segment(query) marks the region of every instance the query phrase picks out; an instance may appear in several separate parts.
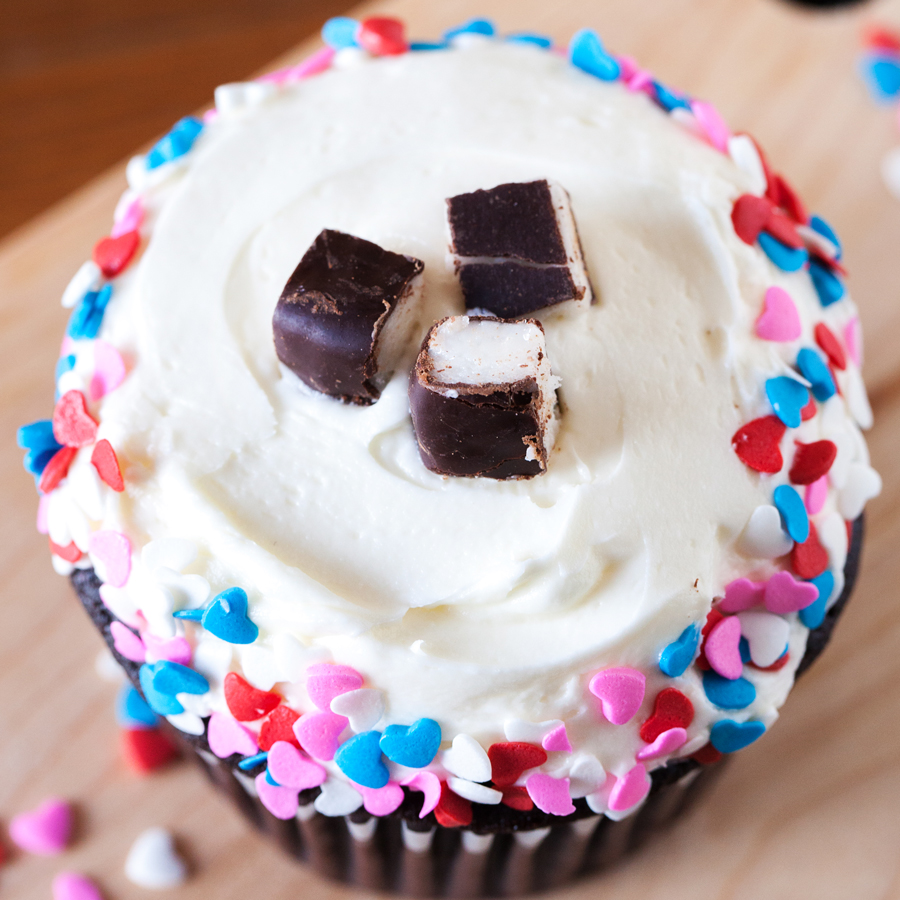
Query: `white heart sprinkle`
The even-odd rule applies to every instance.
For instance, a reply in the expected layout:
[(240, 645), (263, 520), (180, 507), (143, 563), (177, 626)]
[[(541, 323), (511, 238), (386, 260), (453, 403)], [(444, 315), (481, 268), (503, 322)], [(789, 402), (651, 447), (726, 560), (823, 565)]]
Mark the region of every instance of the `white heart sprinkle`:
[(104, 647), (98, 654), (95, 659), (94, 668), (96, 673), (102, 680), (113, 683), (119, 683), (123, 681), (125, 676), (124, 671), (119, 665), (108, 648)]
[(350, 727), (354, 732), (359, 733), (373, 729), (383, 716), (385, 707), (383, 693), (376, 689), (362, 688), (339, 695), (333, 698), (330, 705), (331, 711), (349, 719)]
[(197, 555), (197, 545), (192, 541), (180, 538), (162, 538), (148, 542), (141, 551), (141, 560), (148, 573), (153, 574), (157, 569), (162, 567), (181, 572), (193, 562)]
[(826, 438), (832, 441), (837, 449), (836, 457), (828, 473), (828, 479), (831, 485), (838, 490), (844, 487), (849, 471), (850, 464), (854, 463), (856, 446), (852, 436), (843, 429), (835, 432), (826, 432)]
[(279, 671), (273, 651), (265, 647), (254, 645), (246, 645), (239, 648), (239, 653), (243, 675), (249, 683), (260, 690), (269, 691), (279, 679)]
[(179, 714), (174, 714), (166, 716), (167, 721), (179, 730), (187, 734), (198, 736), (204, 734), (204, 724), (201, 718), (194, 713), (186, 711)]
[(757, 149), (752, 140), (746, 135), (734, 135), (729, 138), (727, 146), (729, 155), (738, 167), (751, 178), (750, 192), (761, 196), (766, 191), (767, 181), (763, 165)]
[(334, 817), (348, 815), (358, 809), (364, 803), (361, 794), (345, 782), (330, 778), (321, 787), (321, 791), (314, 801), (315, 810), (324, 816)]
[(888, 152), (882, 159), (881, 170), (882, 176), (885, 184), (890, 193), (900, 199), (900, 147), (896, 147)]
[(738, 548), (744, 555), (755, 558), (773, 559), (787, 554), (793, 548), (793, 542), (783, 529), (779, 511), (773, 505), (763, 505), (756, 508), (752, 514), (739, 539)]
[(202, 631), (199, 636), (198, 642), (194, 650), (191, 666), (205, 676), (212, 683), (221, 683), (231, 668), (234, 651), (233, 646), (217, 638), (208, 632)]
[(125, 865), (125, 874), (131, 882), (141, 887), (151, 889), (162, 889), (175, 887), (184, 882), (187, 874), (186, 865), (176, 852), (172, 836), (165, 828), (153, 827), (142, 832), (132, 846), (128, 854)]
[(232, 114), (255, 106), (263, 102), (275, 93), (277, 89), (274, 84), (267, 82), (236, 82), (221, 85), (215, 88), (214, 95), (215, 106), (218, 113), (224, 115)]
[(829, 567), (834, 571), (843, 570), (846, 560), (848, 548), (848, 536), (845, 523), (839, 512), (832, 512), (817, 526), (817, 530), (820, 542), (829, 553)]
[(171, 568), (162, 566), (154, 570), (154, 576), (160, 585), (164, 586), (171, 594), (176, 609), (193, 608), (201, 608), (209, 598), (210, 588), (208, 581), (200, 575), (194, 574), (183, 575)]
[(762, 611), (745, 611), (737, 614), (741, 625), (741, 632), (748, 642), (753, 663), (762, 668), (768, 667), (781, 657), (787, 645), (790, 631), (789, 622), (780, 616)]
[(330, 661), (330, 654), (325, 648), (317, 647), (305, 647), (295, 636), (285, 633), (274, 635), (272, 642), (272, 647), (279, 673), (279, 681), (295, 684), (304, 681), (306, 676), (306, 669), (312, 664)]
[(529, 722), (519, 719), (509, 719), (504, 722), (504, 733), (507, 741), (533, 743), (540, 746), (545, 736), (563, 724), (562, 720), (549, 720), (538, 723)]
[(182, 692), (175, 695), (176, 700), (184, 707), (185, 711), (200, 717), (206, 717), (210, 715), (212, 711), (211, 702), (211, 694), (207, 692), (201, 695)]
[(99, 589), (101, 599), (106, 607), (119, 619), (129, 625), (137, 627), (139, 623), (137, 617), (137, 609), (130, 596), (126, 590), (107, 584), (102, 584)]
[(846, 373), (845, 395), (850, 412), (860, 428), (867, 430), (873, 426), (873, 414), (861, 374), (857, 369), (850, 367)]
[(500, 803), (503, 796), (502, 792), (474, 782), (455, 777), (450, 777), (447, 783), (450, 789), (460, 796), (473, 802), (489, 805), (495, 805)]
[(605, 783), (606, 775), (604, 768), (597, 758), (592, 755), (585, 754), (577, 757), (572, 763), (568, 770), (567, 776), (570, 780), (570, 794), (573, 799), (584, 797), (597, 791)]
[(100, 286), (102, 279), (102, 273), (98, 265), (92, 261), (87, 261), (80, 267), (67, 286), (62, 296), (62, 307), (67, 308), (74, 308), (87, 292), (97, 290)]
[(864, 463), (853, 463), (849, 469), (846, 483), (839, 493), (838, 508), (841, 515), (848, 521), (853, 521), (860, 515), (866, 505), (867, 501), (879, 495), (882, 489), (882, 479), (874, 469)]
[(443, 752), (442, 759), (443, 766), (452, 774), (468, 781), (479, 782), (486, 782), (491, 779), (492, 771), (491, 762), (484, 748), (473, 738), (466, 734), (459, 734), (453, 740), (451, 748)]

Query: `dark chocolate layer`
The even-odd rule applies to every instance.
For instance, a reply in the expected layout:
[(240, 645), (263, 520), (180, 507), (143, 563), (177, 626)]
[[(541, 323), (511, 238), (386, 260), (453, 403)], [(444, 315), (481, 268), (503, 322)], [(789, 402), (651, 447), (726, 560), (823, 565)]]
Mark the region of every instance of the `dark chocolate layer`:
[(273, 329), (276, 351), (280, 360), (308, 385), (321, 392), (356, 404), (370, 404), (379, 398), (380, 390), (376, 383), (378, 334), (396, 305), (409, 291), (412, 280), (423, 271), (424, 263), (420, 260), (388, 251), (369, 241), (333, 230), (323, 230), (306, 252), (282, 292), (273, 315)]
[(515, 318), (531, 314), (536, 310), (560, 304), (576, 297), (577, 292), (569, 269), (565, 267), (539, 267), (509, 262), (492, 264), (476, 263), (465, 263), (460, 267), (459, 277), (467, 308), (488, 310), (501, 318)]

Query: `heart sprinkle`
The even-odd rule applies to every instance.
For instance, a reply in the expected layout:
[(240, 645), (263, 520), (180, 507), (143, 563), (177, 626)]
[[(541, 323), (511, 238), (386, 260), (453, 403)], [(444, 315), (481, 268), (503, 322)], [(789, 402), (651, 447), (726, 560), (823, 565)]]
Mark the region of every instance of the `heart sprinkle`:
[(91, 457), (91, 462), (103, 482), (117, 492), (124, 492), (124, 483), (116, 453), (108, 440), (102, 439), (95, 444)]
[(696, 625), (690, 625), (684, 630), (676, 641), (668, 645), (660, 654), (659, 667), (663, 674), (673, 678), (681, 676), (693, 661), (696, 654), (700, 635)]
[(721, 753), (732, 753), (744, 748), (755, 741), (765, 733), (765, 727), (761, 721), (750, 721), (739, 723), (729, 719), (724, 719), (715, 723), (711, 730), (711, 743), (714, 748)]
[(815, 587), (805, 582), (798, 581), (788, 572), (783, 571), (774, 574), (767, 582), (765, 590), (764, 600), (766, 608), (769, 612), (781, 615), (802, 610), (817, 598), (818, 592)]
[(51, 884), (51, 891), (53, 900), (103, 900), (101, 893), (95, 883), (82, 874), (74, 872), (61, 872), (55, 876)]
[(775, 342), (789, 342), (799, 339), (801, 335), (801, 322), (795, 303), (788, 293), (780, 287), (772, 286), (766, 292), (764, 302), (764, 310), (757, 320), (755, 328), (758, 336), (763, 339)]
[(569, 815), (576, 810), (569, 793), (569, 778), (558, 779), (543, 773), (535, 773), (526, 780), (525, 787), (535, 806), (545, 813), (561, 816)]
[(532, 744), (521, 742), (506, 742), (492, 744), (488, 750), (488, 755), (492, 769), (492, 782), (499, 788), (513, 785), (525, 771), (542, 765), (546, 762), (548, 757), (545, 750)]
[(766, 416), (750, 422), (740, 428), (732, 438), (732, 445), (739, 458), (752, 469), (765, 473), (774, 474), (780, 471), (783, 465), (783, 460), (779, 444), (786, 431), (787, 426), (776, 416)]
[(235, 754), (243, 756), (252, 756), (260, 749), (253, 734), (235, 719), (217, 712), (213, 712), (207, 725), (207, 740), (211, 751), (220, 759), (226, 759)]
[(743, 667), (738, 644), (741, 636), (741, 628), (739, 620), (735, 617), (729, 616), (719, 621), (711, 630), (705, 641), (704, 650), (707, 659), (713, 670), (726, 679), (738, 679), (741, 675)]
[(401, 783), (413, 790), (423, 793), (423, 802), (419, 815), (420, 819), (428, 815), (437, 805), (441, 796), (441, 783), (438, 777), (432, 772), (425, 771), (416, 773)]
[(644, 765), (638, 763), (623, 776), (616, 778), (615, 783), (610, 791), (608, 804), (611, 811), (619, 812), (631, 809), (643, 801), (649, 792), (652, 783)]
[(348, 724), (348, 719), (328, 711), (320, 711), (303, 715), (294, 724), (293, 731), (301, 747), (314, 758), (324, 761), (329, 761), (333, 759), (339, 746), (339, 737)]
[(645, 747), (636, 754), (637, 761), (647, 761), (669, 755), (684, 745), (687, 739), (687, 731), (680, 727), (675, 727), (661, 733), (653, 743)]
[(263, 717), (276, 708), (281, 702), (281, 696), (272, 692), (262, 691), (252, 687), (246, 680), (236, 673), (230, 671), (225, 677), (223, 685), (225, 700), (231, 714), (239, 721), (252, 721)]
[(65, 849), (68, 843), (72, 827), (72, 814), (70, 806), (64, 801), (56, 798), (51, 798), (46, 800), (33, 810), (13, 817), (9, 824), (9, 837), (21, 850), (38, 855), (57, 855)]
[(832, 467), (837, 455), (837, 446), (831, 440), (821, 440), (807, 444), (795, 441), (796, 450), (789, 474), (789, 478), (793, 484), (804, 485), (810, 485), (824, 477)]
[(284, 741), (295, 744), (299, 749), (299, 743), (294, 733), (293, 726), (301, 716), (286, 705), (278, 705), (267, 717), (261, 725), (258, 737), (259, 750), (268, 751), (276, 741)]
[(157, 728), (137, 728), (135, 729), (124, 729), (121, 734), (121, 751), (124, 762), (133, 771), (140, 775), (151, 773), (163, 767), (179, 756), (178, 748), (166, 734)]
[(88, 413), (85, 395), (80, 390), (70, 390), (61, 396), (54, 409), (53, 418), (53, 434), (57, 441), (64, 446), (79, 448), (95, 442), (98, 426), (98, 422)]
[(471, 802), (454, 793), (450, 788), (447, 782), (441, 782), (441, 792), (439, 800), (434, 810), (436, 821), (442, 826), (447, 828), (468, 826), (472, 821), (473, 815)]
[(431, 763), (437, 754), (441, 741), (441, 728), (435, 720), (422, 717), (410, 726), (392, 725), (387, 727), (380, 741), (381, 750), (390, 761), (412, 768), (423, 768)]
[(175, 887), (183, 883), (187, 876), (187, 867), (176, 851), (172, 835), (165, 828), (152, 827), (141, 833), (132, 846), (128, 854), (125, 865), (125, 874), (131, 882), (141, 887), (151, 889), (162, 889)]
[(806, 387), (796, 380), (786, 376), (779, 376), (767, 380), (765, 384), (765, 391), (775, 413), (778, 417), (787, 427), (796, 428), (800, 426), (802, 420), (801, 411), (809, 402), (810, 394)]
[(712, 670), (703, 673), (703, 688), (708, 700), (717, 707), (730, 710), (743, 709), (753, 703), (756, 698), (756, 690), (752, 683), (742, 677), (732, 680), (723, 677)]
[(603, 716), (614, 725), (623, 725), (632, 719), (639, 709), (643, 701), (646, 683), (644, 674), (627, 666), (603, 670), (594, 675), (589, 684), (589, 690), (600, 700)]
[(655, 697), (653, 715), (642, 724), (639, 734), (644, 743), (653, 744), (662, 733), (673, 728), (688, 728), (694, 719), (694, 707), (690, 700), (681, 692), (674, 688), (665, 688)]
[(788, 485), (780, 485), (774, 490), (773, 501), (781, 516), (782, 524), (785, 530), (795, 542), (801, 543), (806, 540), (809, 534), (810, 525), (808, 515), (803, 500), (795, 489)]
[(490, 781), (492, 777), (492, 766), (490, 758), (480, 743), (467, 734), (459, 734), (453, 740), (451, 747), (443, 752), (441, 759), (443, 766), (450, 773), (466, 780), (481, 783)]
[(229, 643), (242, 645), (251, 644), (257, 640), (259, 632), (258, 628), (248, 616), (248, 596), (242, 588), (232, 587), (220, 592), (205, 610), (182, 610), (173, 614), (177, 619), (198, 620), (204, 628), (216, 637)]
[(270, 748), (267, 759), (267, 770), (279, 785), (299, 790), (303, 790), (320, 786), (327, 778), (326, 770), (291, 743), (277, 740)]
[(821, 544), (814, 524), (810, 522), (809, 536), (805, 542), (795, 544), (791, 554), (791, 565), (795, 573), (803, 579), (810, 580), (823, 573), (828, 565), (828, 552)]
[(94, 247), (92, 257), (106, 279), (113, 279), (122, 272), (134, 256), (140, 241), (139, 233), (135, 229), (115, 237), (102, 238)]
[(357, 671), (348, 666), (329, 664), (311, 665), (307, 670), (307, 691), (313, 703), (321, 710), (329, 710), (332, 700), (341, 694), (360, 689), (363, 684), (363, 678)]

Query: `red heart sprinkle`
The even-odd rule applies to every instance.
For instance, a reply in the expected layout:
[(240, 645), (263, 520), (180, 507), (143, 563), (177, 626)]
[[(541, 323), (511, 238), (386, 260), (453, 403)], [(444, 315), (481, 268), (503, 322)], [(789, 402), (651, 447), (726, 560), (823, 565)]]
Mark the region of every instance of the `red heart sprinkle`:
[(441, 795), (434, 812), (435, 817), (440, 825), (444, 827), (460, 827), (468, 826), (472, 821), (472, 806), (470, 801), (454, 793), (449, 787), (446, 781), (441, 781)]
[(804, 247), (804, 242), (797, 231), (795, 222), (779, 210), (773, 210), (763, 229), (787, 246), (797, 249)]
[(822, 440), (806, 444), (795, 440), (796, 450), (789, 474), (790, 481), (794, 484), (803, 485), (810, 485), (826, 474), (830, 469), (836, 457), (837, 451), (836, 445), (831, 440)]
[(524, 786), (510, 786), (504, 788), (502, 792), (503, 795), (501, 803), (514, 809), (521, 811), (530, 811), (535, 805)]
[(900, 37), (889, 31), (879, 26), (868, 26), (864, 31), (864, 44), (869, 47), (875, 49), (888, 51), (894, 54), (900, 54)]
[(791, 553), (791, 565), (796, 575), (803, 579), (810, 580), (823, 573), (828, 566), (829, 558), (826, 550), (819, 541), (814, 523), (810, 521), (810, 530), (808, 538), (803, 544), (795, 543)]
[(77, 452), (77, 448), (71, 447), (64, 447), (57, 451), (47, 464), (42, 473), (39, 484), (39, 491), (44, 494), (50, 493), (66, 477), (69, 467)]
[(778, 671), (786, 665), (790, 658), (790, 652), (785, 652), (782, 656), (768, 667), (760, 667), (751, 662), (750, 663), (751, 667), (763, 671), (771, 672), (772, 671)]
[(70, 390), (59, 399), (54, 410), (52, 422), (54, 436), (59, 443), (65, 446), (78, 448), (93, 443), (96, 437), (98, 423), (88, 413), (84, 394), (77, 390)]
[(690, 758), (703, 765), (709, 765), (718, 761), (722, 758), (723, 754), (714, 747), (711, 743), (707, 743), (692, 755)]
[(51, 553), (71, 563), (77, 562), (82, 558), (83, 554), (74, 542), (70, 542), (67, 546), (63, 547), (55, 543), (50, 538), (49, 542)]
[(747, 244), (753, 245), (768, 222), (772, 212), (772, 204), (767, 200), (751, 194), (746, 194), (739, 197), (733, 206), (732, 217), (733, 226), (738, 237)]
[(732, 438), (732, 445), (739, 458), (749, 467), (760, 472), (774, 474), (780, 471), (783, 465), (783, 459), (779, 444), (786, 431), (786, 427), (777, 416), (769, 415), (752, 421), (739, 428)]
[(409, 49), (405, 36), (405, 27), (403, 22), (395, 18), (385, 17), (371, 17), (362, 21), (357, 38), (359, 45), (368, 52), (376, 56), (396, 55), (404, 53)]
[(783, 177), (777, 174), (771, 173), (769, 179), (766, 196), (770, 200), (798, 224), (806, 224), (809, 219), (808, 215), (800, 199)]
[(845, 524), (848, 538), (848, 546), (853, 544), (853, 534), (854, 522), (845, 520)]
[(813, 418), (817, 412), (817, 407), (815, 399), (810, 394), (810, 399), (807, 405), (801, 409), (801, 421), (807, 421)]
[(492, 766), (492, 780), (494, 785), (501, 788), (513, 785), (522, 773), (527, 770), (543, 764), (548, 758), (547, 753), (541, 747), (525, 742), (502, 742), (491, 745), (487, 752)]
[(139, 234), (136, 230), (127, 232), (115, 238), (107, 237), (100, 240), (93, 249), (93, 260), (99, 267), (106, 278), (113, 278), (123, 271), (134, 255), (139, 243)]
[(292, 709), (284, 705), (278, 705), (263, 722), (258, 737), (258, 743), (260, 751), (268, 751), (276, 741), (287, 741), (299, 749), (300, 746), (293, 731), (293, 725), (300, 716)]
[(121, 752), (127, 766), (135, 772), (145, 774), (160, 768), (178, 756), (178, 749), (168, 736), (158, 729), (124, 729), (121, 734)]
[(224, 693), (227, 706), (235, 719), (242, 722), (256, 720), (270, 712), (280, 704), (282, 698), (277, 694), (256, 689), (237, 673), (229, 672), (224, 679)]
[(718, 608), (714, 607), (710, 611), (701, 632), (702, 640), (698, 657), (695, 663), (699, 669), (704, 671), (710, 669), (711, 667), (705, 655), (706, 639), (712, 630), (721, 620), (725, 618), (724, 614), (720, 612)]
[(124, 483), (116, 454), (108, 440), (102, 438), (94, 447), (91, 458), (91, 462), (102, 480), (115, 491), (120, 492), (124, 491)]
[(674, 688), (666, 688), (657, 695), (654, 705), (653, 714), (642, 725), (639, 733), (642, 740), (648, 743), (653, 743), (663, 732), (676, 727), (687, 728), (694, 719), (694, 708), (690, 700), (681, 692)]
[(815, 326), (814, 333), (817, 344), (826, 354), (829, 360), (833, 366), (841, 370), (846, 369), (846, 354), (838, 339), (834, 334), (824, 323), (820, 322)]

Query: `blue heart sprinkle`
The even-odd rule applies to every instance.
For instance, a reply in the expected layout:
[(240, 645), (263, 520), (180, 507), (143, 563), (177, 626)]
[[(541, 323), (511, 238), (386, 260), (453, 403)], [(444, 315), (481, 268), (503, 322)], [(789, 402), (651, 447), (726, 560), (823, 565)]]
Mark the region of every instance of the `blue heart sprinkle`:
[(509, 42), (514, 42), (532, 44), (545, 49), (549, 49), (552, 45), (552, 39), (543, 35), (531, 33), (517, 33), (506, 36), (505, 40)]
[(74, 340), (88, 340), (96, 338), (103, 320), (106, 308), (112, 296), (112, 284), (107, 283), (98, 291), (87, 292), (74, 310), (67, 326), (67, 334)]
[(761, 247), (771, 261), (783, 271), (792, 272), (799, 270), (808, 260), (809, 256), (808, 251), (804, 248), (792, 248), (781, 242), (766, 232), (761, 232), (758, 239)]
[(834, 590), (835, 584), (834, 574), (827, 570), (809, 582), (815, 585), (819, 592), (817, 599), (799, 612), (799, 617), (804, 626), (810, 629), (818, 628), (824, 620), (828, 603)]
[(604, 81), (612, 81), (618, 78), (620, 73), (619, 63), (605, 51), (598, 35), (592, 29), (580, 29), (572, 38), (569, 45), (569, 54), (572, 65)]
[(360, 28), (360, 23), (354, 18), (339, 16), (327, 20), (321, 30), (321, 36), (324, 43), (336, 51), (358, 46), (357, 36)]
[(842, 245), (835, 232), (828, 222), (818, 215), (812, 215), (808, 224), (814, 231), (823, 236), (834, 244), (837, 250), (836, 259), (840, 260), (842, 256)]
[(731, 753), (742, 749), (759, 739), (765, 732), (765, 725), (761, 722), (753, 720), (741, 723), (728, 719), (717, 721), (712, 727), (710, 739), (714, 748), (722, 753)]
[(808, 514), (803, 500), (795, 489), (789, 485), (781, 485), (774, 490), (774, 504), (781, 515), (783, 527), (794, 541), (798, 543), (804, 543), (807, 539), (810, 531)]
[(439, 750), (442, 736), (440, 725), (434, 720), (429, 718), (421, 718), (409, 726), (395, 725), (388, 726), (380, 741), (381, 751), (393, 762), (412, 768), (423, 768), (431, 763)]
[(277, 787), (281, 787), (281, 785), (276, 781), (274, 779), (271, 775), (267, 767), (265, 774), (265, 780), (271, 785)]
[(53, 447), (60, 447), (54, 436), (52, 421), (48, 419), (36, 421), (22, 426), (17, 430), (17, 444), (20, 448), (39, 451)]
[(693, 660), (698, 646), (700, 632), (696, 625), (691, 625), (682, 631), (677, 640), (666, 646), (660, 654), (659, 667), (663, 674), (673, 678), (678, 677), (684, 673)]
[(861, 61), (860, 66), (861, 73), (874, 99), (883, 102), (889, 102), (897, 97), (900, 92), (900, 64), (894, 56), (876, 53), (864, 55)]
[(195, 620), (199, 619), (204, 628), (218, 638), (232, 644), (249, 644), (255, 642), (259, 634), (258, 628), (248, 616), (248, 598), (246, 592), (238, 587), (231, 587), (219, 593), (205, 610), (184, 610), (173, 613), (176, 618)]
[(383, 787), (389, 781), (389, 772), (382, 760), (382, 752), (380, 748), (381, 733), (375, 730), (358, 734), (341, 744), (335, 755), (334, 760), (342, 772), (353, 781), (365, 787), (376, 789)]
[(809, 403), (810, 397), (809, 392), (806, 387), (794, 379), (786, 376), (779, 376), (767, 380), (765, 386), (766, 395), (775, 413), (784, 424), (791, 428), (798, 428), (801, 423), (801, 410)]
[(32, 451), (26, 453), (23, 461), (25, 469), (39, 479), (47, 465), (56, 453), (61, 447), (54, 449), (49, 448), (40, 452)]
[(183, 693), (200, 695), (209, 691), (209, 684), (206, 678), (198, 672), (184, 665), (166, 660), (162, 660), (150, 665), (141, 666), (142, 671), (146, 668), (151, 670), (150, 678), (153, 689), (162, 694), (172, 697), (179, 693)]
[(130, 683), (126, 683), (119, 692), (116, 702), (116, 718), (121, 727), (133, 729), (148, 729), (155, 728), (160, 720), (141, 695)]
[(184, 707), (174, 696), (157, 690), (154, 686), (153, 681), (158, 663), (152, 665), (144, 663), (139, 670), (139, 681), (146, 701), (153, 711), (162, 716), (175, 715), (184, 712)]
[(750, 646), (748, 640), (742, 636), (739, 642), (739, 650), (741, 661), (745, 664), (749, 663), (751, 660)]
[(189, 152), (203, 128), (202, 122), (194, 117), (185, 117), (177, 122), (170, 132), (157, 142), (147, 155), (146, 164), (147, 169), (151, 170), (179, 158)]
[(844, 285), (838, 277), (828, 268), (815, 260), (811, 260), (809, 269), (809, 273), (821, 304), (825, 308), (837, 302), (843, 298), (846, 292)]
[(445, 42), (430, 42), (414, 41), (409, 44), (410, 51), (433, 51), (446, 49), (449, 45)]
[(74, 354), (69, 354), (58, 359), (55, 369), (55, 379), (58, 380), (64, 373), (71, 371), (74, 367), (76, 362), (76, 358)]
[(836, 393), (835, 383), (829, 368), (822, 356), (816, 351), (810, 348), (802, 348), (798, 354), (797, 361), (797, 367), (803, 376), (811, 383), (813, 396), (820, 402), (826, 401)]
[(263, 751), (252, 756), (246, 757), (238, 763), (238, 767), (243, 771), (248, 771), (267, 761), (268, 752)]
[(654, 94), (654, 99), (665, 111), (670, 112), (677, 108), (691, 109), (689, 101), (686, 97), (677, 94), (659, 82), (653, 80)]
[(458, 26), (450, 29), (445, 32), (443, 36), (445, 41), (449, 41), (458, 36), (464, 34), (478, 34), (490, 37), (494, 36), (496, 30), (492, 20), (481, 18), (474, 18)]
[(726, 679), (711, 669), (703, 673), (703, 686), (707, 697), (712, 704), (723, 709), (742, 709), (753, 703), (756, 698), (756, 690), (752, 683), (741, 677), (734, 680)]

